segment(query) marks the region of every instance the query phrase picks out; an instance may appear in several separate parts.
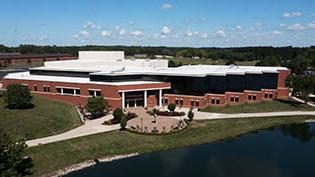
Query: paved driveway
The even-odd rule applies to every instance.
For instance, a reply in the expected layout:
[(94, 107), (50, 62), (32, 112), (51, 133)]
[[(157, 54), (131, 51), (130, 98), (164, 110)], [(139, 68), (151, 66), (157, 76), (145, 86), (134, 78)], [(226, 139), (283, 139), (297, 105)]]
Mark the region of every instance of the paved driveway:
[(81, 126), (61, 134), (31, 140), (25, 142), (30, 147), (39, 145), (51, 143), (74, 138), (79, 137), (105, 132), (116, 130), (120, 128), (119, 124), (109, 126), (105, 125), (102, 125), (103, 122), (112, 118), (111, 114), (98, 119), (92, 120), (87, 120), (84, 125)]

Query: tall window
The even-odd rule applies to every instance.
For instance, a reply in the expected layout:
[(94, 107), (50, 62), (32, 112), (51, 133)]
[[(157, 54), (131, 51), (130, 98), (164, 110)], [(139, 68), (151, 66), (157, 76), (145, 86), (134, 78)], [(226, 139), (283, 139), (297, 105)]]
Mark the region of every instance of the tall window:
[(34, 91), (37, 91), (37, 85), (34, 85)]
[(89, 95), (92, 96), (97, 96), (95, 97), (99, 96), (102, 96), (102, 92), (99, 90), (87, 90), (89, 91)]
[(80, 95), (80, 89), (74, 88), (67, 88), (57, 87), (56, 89), (59, 94), (64, 95), (68, 95), (75, 96)]

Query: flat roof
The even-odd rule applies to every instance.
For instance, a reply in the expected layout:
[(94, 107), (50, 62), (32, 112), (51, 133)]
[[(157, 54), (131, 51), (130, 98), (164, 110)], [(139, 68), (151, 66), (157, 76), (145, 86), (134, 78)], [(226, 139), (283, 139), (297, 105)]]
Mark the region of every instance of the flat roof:
[(8, 79), (27, 80), (46, 81), (53, 82), (57, 82), (76, 83), (92, 84), (107, 85), (119, 86), (130, 85), (135, 85), (152, 84), (156, 84), (163, 83), (165, 82), (153, 81), (133, 81), (113, 82), (106, 82), (90, 81), (90, 79), (89, 78), (77, 77), (56, 76), (38, 75), (31, 75), (29, 71), (26, 72), (10, 73), (5, 76), (4, 79)]
[(156, 67), (122, 66), (98, 66), (76, 67), (77, 68), (69, 67), (45, 67), (33, 68), (33, 70), (63, 71), (82, 72), (88, 72), (92, 75), (116, 76), (133, 75), (152, 75), (177, 76), (204, 77), (210, 75), (214, 76), (237, 75), (254, 74), (273, 73), (277, 73), (281, 70), (289, 70), (285, 67), (278, 67), (256, 66), (247, 66), (225, 65), (185, 65), (185, 66), (170, 68)]

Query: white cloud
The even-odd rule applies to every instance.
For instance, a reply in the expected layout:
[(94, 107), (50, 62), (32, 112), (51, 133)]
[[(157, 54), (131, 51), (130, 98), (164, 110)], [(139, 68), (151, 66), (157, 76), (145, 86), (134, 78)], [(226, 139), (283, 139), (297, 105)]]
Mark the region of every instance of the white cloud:
[(126, 30), (121, 28), (121, 29), (118, 30), (118, 35), (120, 36), (124, 36), (126, 34)]
[(171, 28), (170, 28), (166, 26), (164, 26), (161, 30), (161, 34), (166, 35), (170, 34), (172, 32)]
[(201, 33), (198, 31), (192, 31), (188, 29), (185, 33), (184, 31), (184, 36), (189, 36), (187, 37), (198, 35)]
[(285, 14), (284, 12), (282, 16), (285, 18), (289, 18), (302, 16), (304, 14), (300, 12), (295, 12), (289, 13), (291, 12), (285, 12)]
[(301, 24), (295, 23), (297, 24), (288, 25), (287, 28), (289, 30), (302, 30), (306, 28)]
[(224, 37), (222, 38), (226, 37), (225, 31), (221, 30), (219, 30), (215, 32), (214, 35), (214, 36), (219, 37)]
[(315, 21), (313, 21), (313, 22), (308, 24), (308, 27), (315, 29)]
[(132, 31), (131, 34), (131, 35), (135, 37), (142, 36), (143, 35), (143, 31), (139, 30), (134, 30), (136, 31)]
[(238, 25), (235, 27), (237, 29), (235, 30), (239, 32), (242, 31), (243, 27), (242, 29), (242, 26)]
[(161, 10), (172, 9), (173, 7), (173, 5), (165, 3), (164, 5), (163, 3), (160, 7)]
[(97, 25), (93, 22), (91, 21), (87, 21), (85, 25), (84, 24), (84, 28), (89, 29), (100, 29), (101, 27)]
[(134, 21), (130, 20), (128, 21), (128, 25), (134, 25)]
[(73, 36), (76, 38), (81, 39), (85, 39), (89, 37), (90, 35), (91, 34), (87, 31), (83, 30), (81, 31), (77, 34)]
[(284, 34), (280, 31), (279, 31), (276, 30), (271, 33), (274, 35), (280, 35)]
[(112, 36), (110, 35), (112, 34), (108, 31), (104, 30), (101, 32), (101, 36), (105, 38), (108, 37)]
[(200, 36), (200, 37), (206, 39), (204, 38), (208, 38), (208, 33), (202, 33)]

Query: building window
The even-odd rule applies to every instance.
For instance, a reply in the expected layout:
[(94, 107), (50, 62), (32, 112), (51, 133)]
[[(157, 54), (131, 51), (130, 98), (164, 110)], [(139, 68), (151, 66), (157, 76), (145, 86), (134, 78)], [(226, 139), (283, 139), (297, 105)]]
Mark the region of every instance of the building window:
[(211, 99), (211, 104), (215, 104), (215, 99)]
[(44, 85), (43, 90), (45, 92), (50, 92), (50, 86), (48, 86)]
[(234, 97), (230, 97), (230, 101), (233, 102), (234, 102)]
[(266, 98), (268, 98), (268, 94), (266, 92), (264, 96)]
[(248, 100), (252, 100), (252, 95), (248, 95)]
[(273, 98), (273, 94), (269, 94), (269, 98), (272, 99)]
[(166, 98), (163, 100), (165, 105), (169, 104), (168, 103), (168, 99)]
[(180, 100), (180, 106), (183, 106), (183, 100)]
[(60, 87), (56, 88), (57, 92), (62, 95), (68, 95), (75, 96), (80, 95), (80, 89), (72, 88), (58, 88)]
[(220, 104), (220, 100), (218, 98), (216, 101), (216, 104)]
[(253, 95), (253, 100), (256, 100), (256, 95)]
[(195, 103), (192, 99), (191, 104), (192, 107), (195, 106)]
[(199, 107), (199, 101), (196, 101), (195, 104), (196, 107)]
[(235, 102), (239, 102), (239, 97), (235, 97)]
[(34, 85), (34, 91), (37, 91), (37, 85)]
[(179, 100), (177, 98), (175, 101), (176, 106), (177, 105), (179, 105)]
[(100, 90), (87, 90), (89, 91), (89, 95), (92, 96), (99, 97), (97, 96), (102, 96), (102, 94)]

